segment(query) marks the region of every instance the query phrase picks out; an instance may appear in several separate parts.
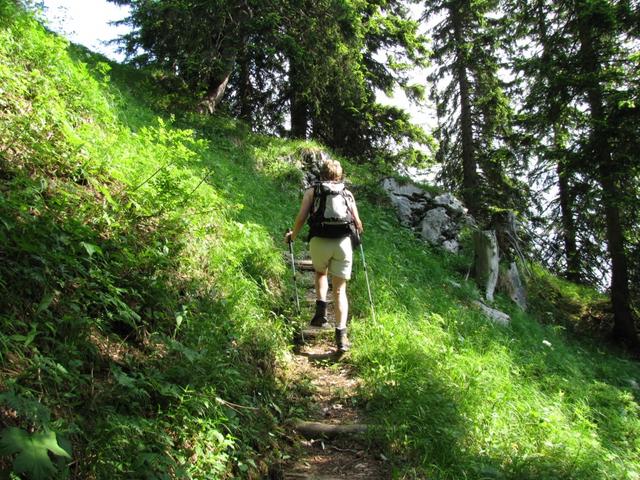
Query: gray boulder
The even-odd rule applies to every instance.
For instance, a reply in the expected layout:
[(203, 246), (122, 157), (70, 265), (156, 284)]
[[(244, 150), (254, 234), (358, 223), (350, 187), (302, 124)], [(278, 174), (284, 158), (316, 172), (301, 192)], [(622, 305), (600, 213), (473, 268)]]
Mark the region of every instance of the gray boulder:
[(457, 253), (460, 247), (458, 236), (464, 224), (468, 222), (467, 212), (462, 203), (449, 193), (446, 193), (436, 196), (412, 183), (400, 184), (395, 178), (385, 178), (381, 184), (395, 209), (401, 224), (414, 230), (427, 242), (453, 253)]
[(427, 211), (422, 219), (420, 225), (422, 238), (426, 240), (430, 243), (439, 245), (446, 240), (445, 233), (452, 231), (451, 219), (444, 208), (439, 207)]

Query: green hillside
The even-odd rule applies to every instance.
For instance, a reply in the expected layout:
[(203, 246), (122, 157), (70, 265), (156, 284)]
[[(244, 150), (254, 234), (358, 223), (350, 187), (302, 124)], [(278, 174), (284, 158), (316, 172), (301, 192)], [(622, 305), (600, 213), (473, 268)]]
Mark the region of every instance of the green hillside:
[[(283, 233), (291, 226), (299, 204), (301, 172), (291, 162), (303, 150), (322, 146), (256, 135), (235, 120), (180, 113), (179, 99), (163, 95), (158, 76), (115, 64), (46, 32), (35, 20), (3, 1), (0, 14), (0, 472), (9, 478), (269, 478), (271, 468), (293, 453), (285, 424), (304, 410), (303, 386), (282, 373), (295, 330), (307, 317), (295, 315), (290, 274), (283, 259)], [(380, 172), (344, 161), (365, 226), (365, 246), (378, 319), (370, 318), (366, 284), (361, 267), (350, 284), (353, 350), (346, 359), (364, 379), (359, 401), (377, 426), (370, 441), (383, 450), (398, 479), (640, 479), (640, 365), (594, 340), (576, 338), (569, 326), (602, 300), (597, 293), (556, 280), (535, 268), (529, 279), (532, 313), (524, 314), (503, 297), (495, 304), (513, 317), (510, 327), (494, 326), (472, 304), (481, 295), (465, 275), (472, 259), (432, 250), (400, 226), (378, 186)]]

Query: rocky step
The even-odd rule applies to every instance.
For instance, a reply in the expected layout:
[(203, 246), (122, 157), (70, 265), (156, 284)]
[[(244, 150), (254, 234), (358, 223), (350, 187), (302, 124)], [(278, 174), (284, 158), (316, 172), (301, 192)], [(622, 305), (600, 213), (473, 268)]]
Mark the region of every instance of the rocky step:
[(367, 433), (368, 429), (368, 425), (364, 424), (333, 424), (317, 422), (297, 420), (293, 425), (293, 429), (305, 438), (310, 439), (316, 439), (321, 438), (332, 439), (340, 437), (359, 435), (363, 435)]

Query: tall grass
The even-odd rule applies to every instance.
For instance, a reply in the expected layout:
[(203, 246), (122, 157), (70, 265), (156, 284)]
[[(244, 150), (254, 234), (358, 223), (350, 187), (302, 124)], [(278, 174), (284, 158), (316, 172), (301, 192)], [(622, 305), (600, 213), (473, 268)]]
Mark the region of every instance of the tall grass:
[[(471, 479), (500, 478), (523, 479), (635, 479), (640, 475), (639, 364), (616, 355), (595, 340), (579, 339), (566, 329), (567, 311), (557, 307), (564, 302), (542, 302), (545, 292), (531, 286), (538, 296), (530, 299), (536, 311), (524, 314), (506, 299), (497, 298), (497, 307), (511, 315), (512, 321), (508, 328), (493, 324), (474, 307), (472, 301), (481, 297), (476, 287), (464, 278), (471, 262), (469, 245), (460, 257), (429, 250), (401, 228), (390, 214), (362, 205), (367, 231), (365, 247), (378, 309), (378, 324), (369, 319), (354, 322), (355, 346), (351, 359), (366, 380), (362, 390), (363, 404), (380, 426), (376, 438), (392, 452), (396, 478)], [(554, 280), (555, 294), (586, 310), (589, 302), (598, 301), (597, 293)], [(361, 275), (354, 284), (361, 315), (366, 315), (365, 289)], [(530, 281), (546, 282), (539, 272)], [(566, 317), (555, 323), (553, 316)]]

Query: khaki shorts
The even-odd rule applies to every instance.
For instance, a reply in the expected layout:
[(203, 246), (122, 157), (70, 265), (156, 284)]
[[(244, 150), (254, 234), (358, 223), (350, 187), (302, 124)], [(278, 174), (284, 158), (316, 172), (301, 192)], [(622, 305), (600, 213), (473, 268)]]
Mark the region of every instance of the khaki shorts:
[(314, 268), (317, 272), (324, 272), (328, 271), (331, 275), (348, 280), (351, 276), (353, 257), (351, 241), (350, 237), (338, 238), (333, 238), (313, 237), (309, 243), (309, 248), (312, 261)]

